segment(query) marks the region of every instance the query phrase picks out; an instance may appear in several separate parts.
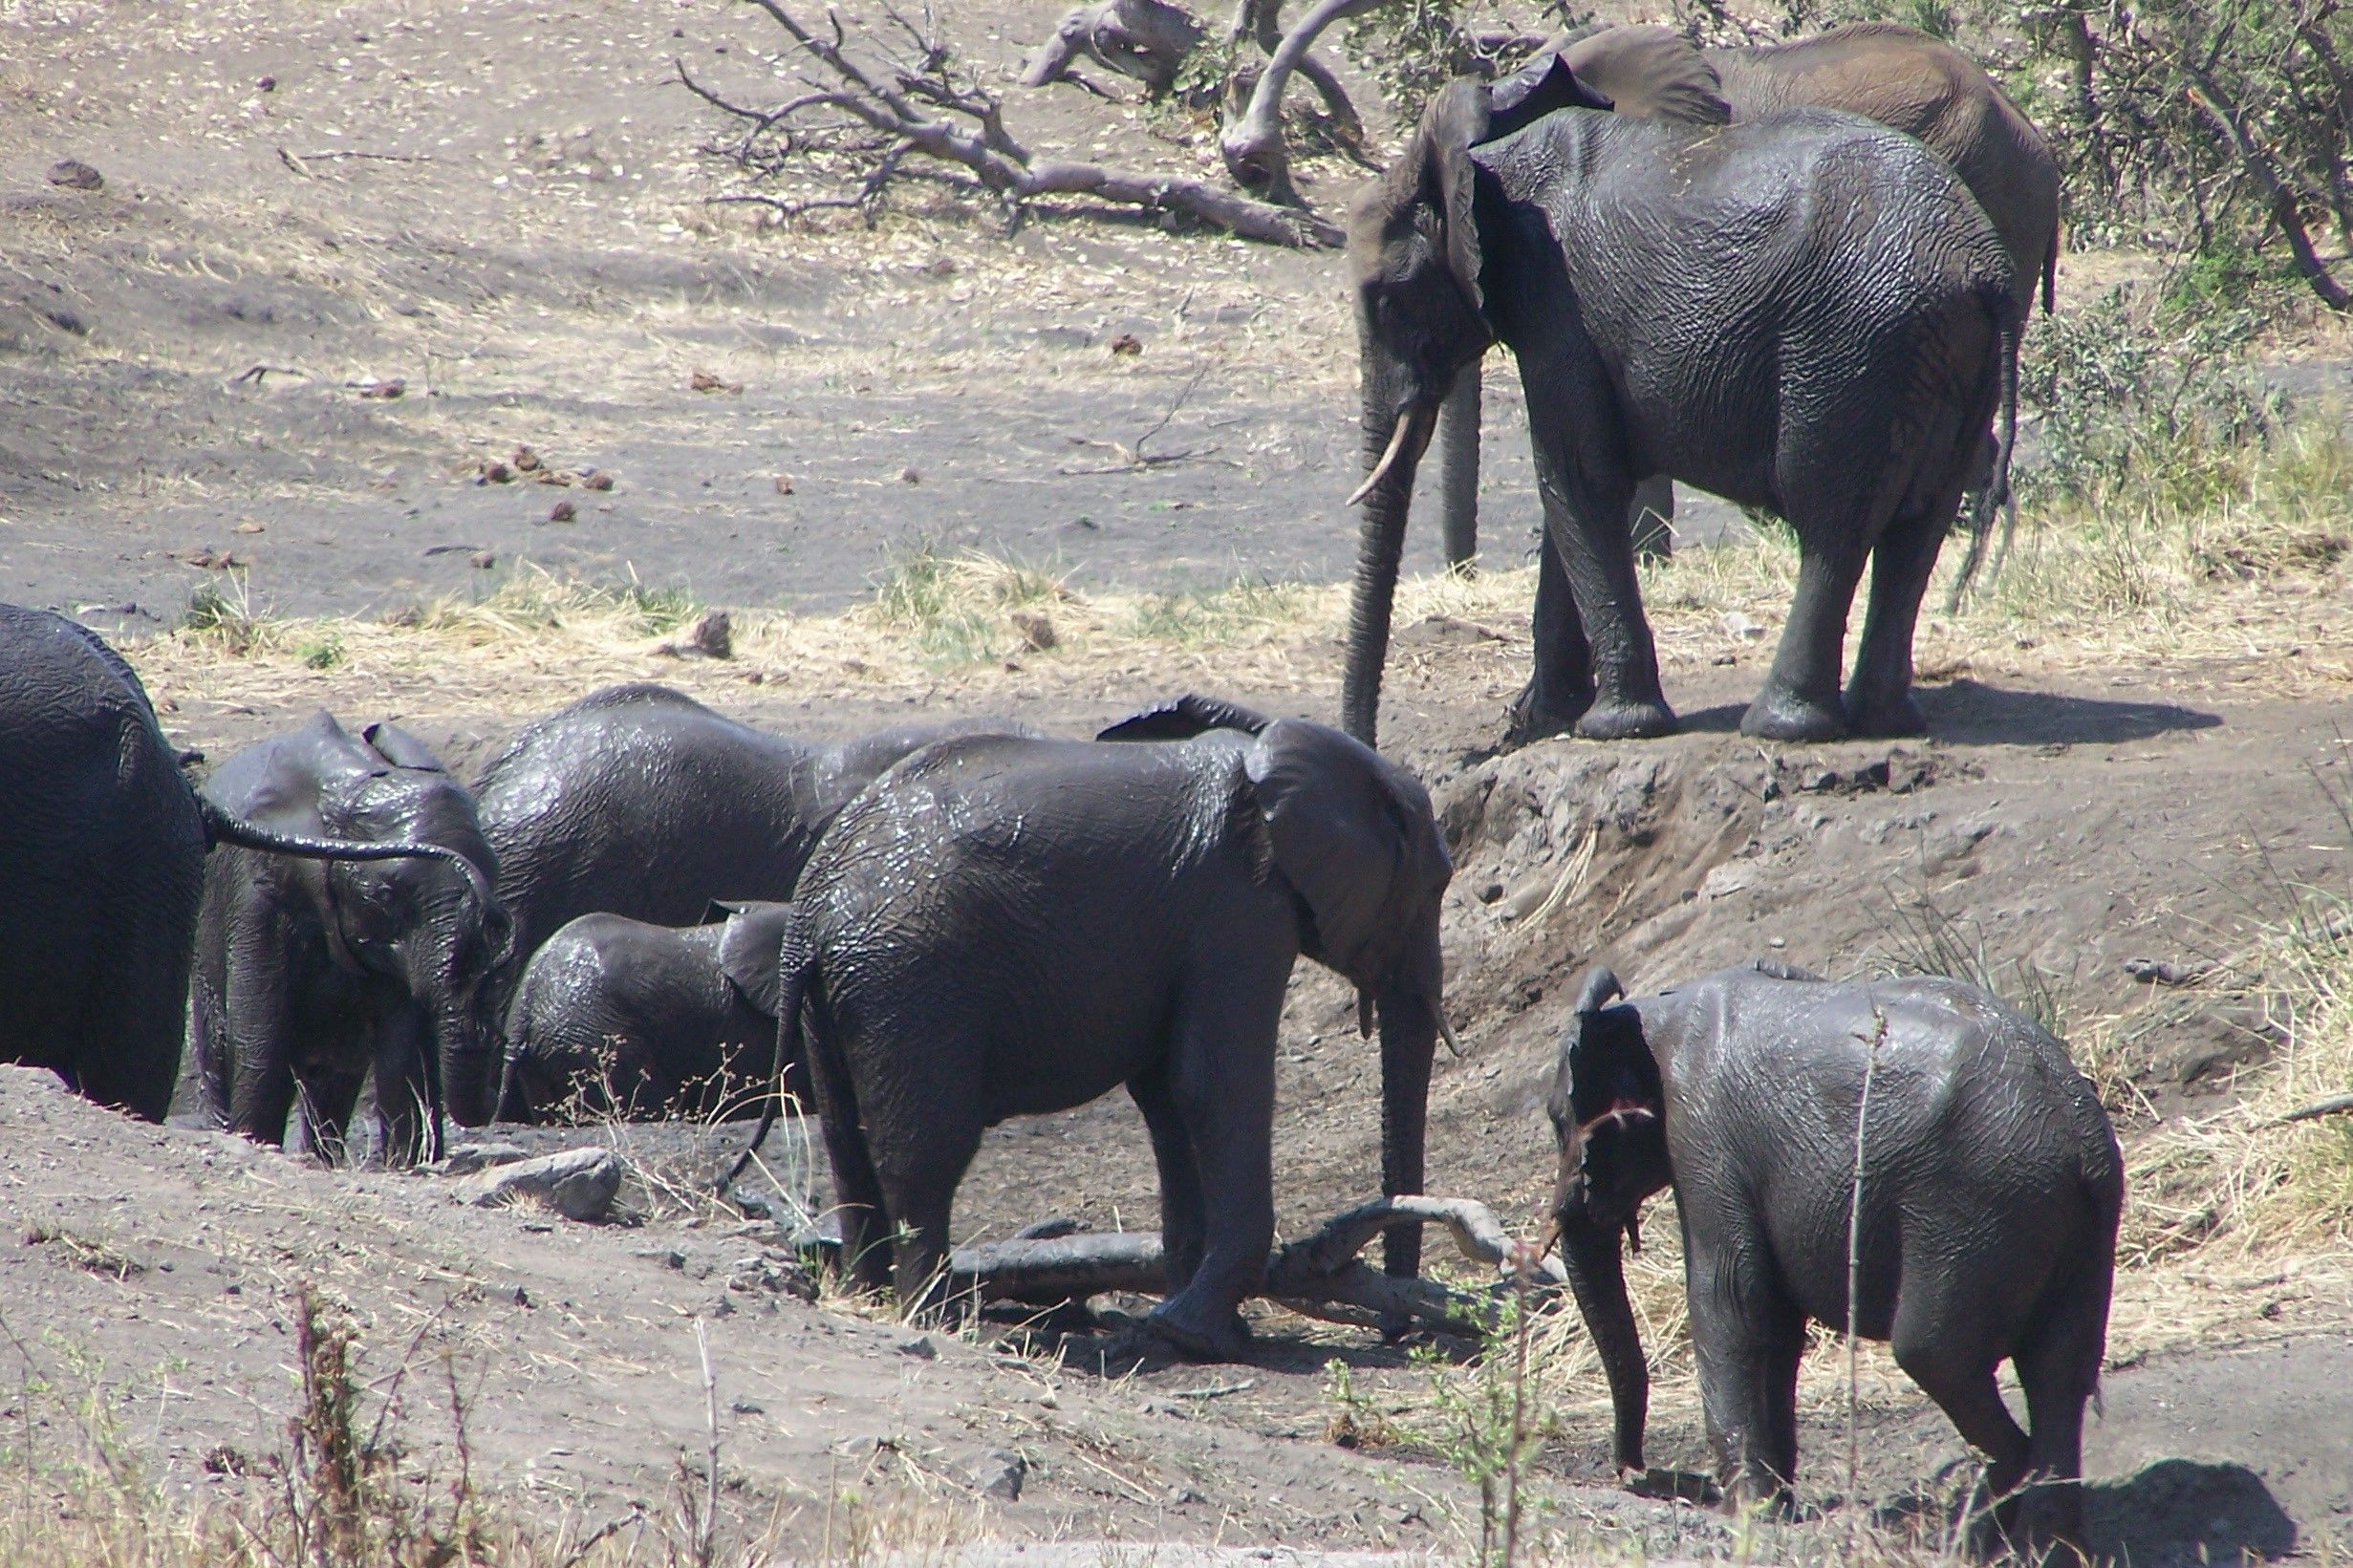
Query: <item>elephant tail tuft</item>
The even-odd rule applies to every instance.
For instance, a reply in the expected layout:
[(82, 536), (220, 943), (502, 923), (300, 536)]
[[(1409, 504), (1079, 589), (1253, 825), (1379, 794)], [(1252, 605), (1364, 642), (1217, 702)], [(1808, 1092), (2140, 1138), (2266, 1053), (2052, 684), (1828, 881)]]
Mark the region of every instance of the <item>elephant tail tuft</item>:
[(2017, 512), (2009, 480), (2016, 440), (2021, 313), (2013, 295), (1990, 283), (1980, 287), (1979, 295), (1997, 329), (1996, 398), (1996, 449), (1985, 485), (1979, 493), (1970, 523), (1971, 541), (1947, 600), (1947, 613), (1957, 612), (1981, 566), (1997, 511), (2007, 515), (2002, 544), (1990, 575), (1998, 576), (2015, 530)]

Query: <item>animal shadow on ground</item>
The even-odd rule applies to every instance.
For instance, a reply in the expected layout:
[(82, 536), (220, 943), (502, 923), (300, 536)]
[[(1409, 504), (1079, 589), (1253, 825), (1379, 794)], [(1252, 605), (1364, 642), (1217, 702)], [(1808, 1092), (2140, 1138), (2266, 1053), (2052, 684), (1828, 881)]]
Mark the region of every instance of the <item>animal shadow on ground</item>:
[(2095, 1559), (2110, 1559), (2138, 1568), (2176, 1568), (2284, 1557), (2295, 1551), (2299, 1532), (2256, 1472), (2236, 1463), (2167, 1458), (2152, 1462), (2128, 1478), (2085, 1486), (2084, 1540)]
[[(2210, 1565), (2276, 1560), (2295, 1552), (2299, 1531), (2257, 1472), (2240, 1464), (2170, 1457), (2151, 1462), (2127, 1478), (2084, 1484), (2083, 1544), (2092, 1562), (2126, 1568), (2206, 1568)], [(1874, 1521), (1881, 1529), (1951, 1539), (1963, 1531), (1976, 1553), (1995, 1551), (1982, 1487), (1954, 1489), (1954, 1478), (1975, 1472), (1975, 1464), (1958, 1460), (1945, 1467), (1928, 1491), (1906, 1493), (1873, 1510)]]
[[(2150, 740), (2170, 733), (2217, 728), (2223, 721), (2219, 715), (2170, 703), (2120, 701), (2040, 691), (2003, 689), (1962, 677), (1944, 685), (1914, 688), (1932, 739), (1964, 745), (2113, 744)], [(1746, 710), (1744, 704), (1723, 704), (1682, 715), (1682, 727), (1689, 732), (1734, 733)]]

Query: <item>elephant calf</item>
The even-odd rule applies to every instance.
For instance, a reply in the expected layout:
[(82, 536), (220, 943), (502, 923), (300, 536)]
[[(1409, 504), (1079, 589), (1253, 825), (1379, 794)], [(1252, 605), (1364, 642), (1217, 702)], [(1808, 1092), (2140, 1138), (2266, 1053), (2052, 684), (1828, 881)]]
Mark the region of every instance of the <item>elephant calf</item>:
[[(717, 922), (684, 929), (653, 925), (617, 915), (591, 914), (569, 921), (543, 944), (525, 969), (508, 1017), (498, 1120), (529, 1122), (567, 1107), (637, 1119), (672, 1115), (706, 1118), (747, 1108), (745, 1086), (765, 1086), (774, 1078), (779, 953), (790, 908), (774, 902), (714, 906)], [(788, 1063), (785, 1092), (801, 1096), (798, 1063)]]
[[(862, 1281), (916, 1301), (934, 1287), (948, 1247), (951, 1200), (987, 1125), (1082, 1105), (1124, 1084), (1145, 1117), (1158, 1167), (1171, 1296), (1152, 1314), (1154, 1329), (1188, 1354), (1226, 1355), (1247, 1341), (1237, 1306), (1262, 1279), (1272, 1237), (1271, 1141), (1277, 1027), (1291, 970), (1303, 952), (1353, 981), (1381, 1020), (1385, 1192), (1420, 1192), (1425, 1103), (1443, 985), (1438, 907), (1452, 870), (1424, 788), (1409, 773), (1335, 730), (1188, 698), (1104, 732), (1114, 743), (978, 736), (938, 741), (886, 771), (834, 819), (802, 875), (781, 972), (787, 1041), (798, 1033), (806, 999), (810, 1061), (843, 1218), (844, 1251)], [(1403, 1226), (1389, 1238), (1392, 1272), (1413, 1273), (1416, 1237)]]
[[(2019, 1539), (2073, 1541), (2080, 1534), (2081, 1417), (2101, 1370), (2124, 1181), (2117, 1141), (2096, 1095), (2055, 1037), (1979, 989), (1936, 977), (1846, 985), (1756, 964), (1612, 1007), (1622, 989), (1608, 969), (1592, 971), (1561, 1047), (1549, 1108), (1562, 1152), (1554, 1206), (1565, 1263), (1612, 1387), (1617, 1463), (1640, 1468), (1648, 1379), (1623, 1279), (1620, 1248), (1646, 1198), (1673, 1185), (1683, 1227), (1689, 1312), (1707, 1425), (1727, 1487), (1770, 1499), (1784, 1496), (1796, 1465), (1796, 1381), (1808, 1321), (1845, 1331), (1860, 1102), (1869, 1070), (1855, 1332), (1881, 1342), (1988, 1461), (1997, 1524)], [(2010, 1358), (2025, 1394), (2031, 1431), (2021, 1431), (1997, 1389), (1996, 1367)]]

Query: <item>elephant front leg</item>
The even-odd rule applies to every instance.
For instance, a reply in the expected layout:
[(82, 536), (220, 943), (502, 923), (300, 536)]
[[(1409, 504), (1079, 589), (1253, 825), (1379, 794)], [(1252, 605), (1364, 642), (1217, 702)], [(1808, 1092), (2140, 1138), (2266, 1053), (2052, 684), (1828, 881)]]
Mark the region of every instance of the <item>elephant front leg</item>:
[(1541, 535), (1538, 581), (1532, 621), (1534, 654), (1531, 678), (1510, 709), (1506, 743), (1522, 744), (1569, 731), (1593, 704), (1595, 688), (1590, 650), (1560, 553), (1548, 528)]
[(1189, 1357), (1229, 1360), (1243, 1353), (1250, 1336), (1238, 1306), (1263, 1284), (1274, 1233), (1271, 1183), (1271, 1150), (1275, 1037), (1284, 977), (1253, 982), (1248, 960), (1240, 960), (1213, 979), (1196, 982), (1181, 1002), (1170, 1056), (1170, 1088), (1196, 1161), (1203, 1219), (1202, 1257), (1188, 1281), (1150, 1315), (1153, 1329)]
[(1795, 1468), (1796, 1375), (1804, 1334), (1803, 1316), (1763, 1275), (1767, 1257), (1759, 1239), (1741, 1245), (1703, 1238), (1694, 1240), (1686, 1264), (1687, 1299), (1706, 1425), (1716, 1460), (1719, 1480), (1728, 1495), (1785, 1510)]
[[(1547, 539), (1558, 552), (1588, 648), (1593, 696), (1573, 723), (1576, 735), (1600, 741), (1672, 734), (1678, 725), (1661, 689), (1652, 636), (1643, 609), (1628, 514), (1635, 487), (1621, 464), (1588, 440), (1572, 453), (1571, 433), (1604, 389), (1579, 397), (1522, 368)], [(1565, 649), (1551, 654), (1568, 674)], [(1539, 670), (1546, 667), (1546, 651), (1539, 649)], [(1541, 616), (1537, 635), (1547, 634)]]

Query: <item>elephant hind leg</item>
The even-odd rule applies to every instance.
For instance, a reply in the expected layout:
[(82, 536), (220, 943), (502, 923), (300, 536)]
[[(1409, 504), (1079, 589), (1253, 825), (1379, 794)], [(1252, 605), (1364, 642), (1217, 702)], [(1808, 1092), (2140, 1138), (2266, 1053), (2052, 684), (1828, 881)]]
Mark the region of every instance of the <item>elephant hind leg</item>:
[(2046, 1293), (2045, 1303), (2014, 1359), (2029, 1411), (2028, 1468), (2035, 1484), (2022, 1500), (2010, 1533), (2031, 1560), (2054, 1543), (2081, 1546), (2083, 1407), (2096, 1391), (2104, 1352), (2112, 1271), (2111, 1255), (2104, 1251), (2096, 1263), (2071, 1273)]
[(1866, 621), (1852, 677), (1845, 695), (1845, 710), (1850, 733), (1879, 738), (1925, 734), (1926, 720), (1911, 695), (1913, 671), (1912, 649), (1918, 611), (1959, 501), (1957, 491), (1925, 511), (1902, 516), (1890, 523), (1874, 548)]
[(1824, 530), (1819, 538), (1803, 545), (1790, 614), (1763, 686), (1745, 713), (1740, 726), (1743, 734), (1784, 741), (1813, 741), (1841, 738), (1848, 729), (1840, 696), (1840, 675), (1847, 619), (1867, 550), (1859, 539)]
[(1687, 1298), (1706, 1426), (1725, 1491), (1778, 1508), (1786, 1506), (1795, 1468), (1795, 1406), (1797, 1371), (1804, 1342), (1804, 1315), (1772, 1278), (1771, 1256), (1764, 1238), (1745, 1225), (1714, 1223), (1691, 1233), (1686, 1266)]
[(2028, 1471), (2028, 1441), (2003, 1400), (1995, 1376), (2000, 1351), (1975, 1329), (1987, 1319), (1973, 1302), (1944, 1301), (1932, 1306), (1926, 1302), (1927, 1292), (1916, 1292), (1900, 1302), (1890, 1347), (1900, 1367), (1949, 1417), (1961, 1437), (1987, 1460), (1986, 1488), (1998, 1506), (2011, 1494)]

